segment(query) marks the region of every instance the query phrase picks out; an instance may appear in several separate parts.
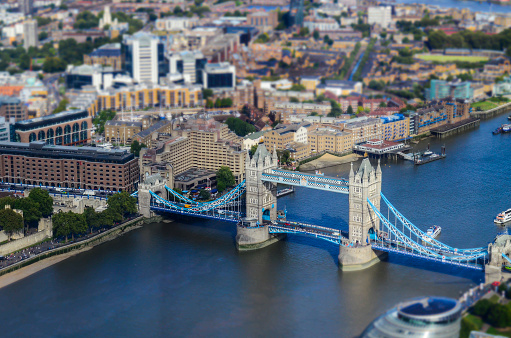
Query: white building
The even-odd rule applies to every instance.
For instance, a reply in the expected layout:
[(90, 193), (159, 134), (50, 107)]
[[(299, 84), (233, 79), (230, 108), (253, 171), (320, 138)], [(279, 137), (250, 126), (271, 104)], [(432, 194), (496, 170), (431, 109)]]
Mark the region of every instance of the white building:
[(30, 47), (37, 47), (38, 43), (37, 21), (33, 20), (29, 20), (31, 21), (26, 21), (23, 25), (24, 42), (24, 46), (27, 50)]
[(126, 47), (125, 56), (125, 61), (126, 69), (135, 81), (140, 82), (146, 81), (154, 83), (158, 83), (160, 77), (165, 77), (168, 73), (168, 63), (164, 56), (164, 45), (157, 36), (142, 32), (140, 32), (133, 35), (124, 35), (124, 43)]
[(258, 131), (260, 132), (255, 132), (248, 135), (244, 137), (243, 142), (243, 149), (246, 150), (250, 150), (252, 146), (257, 145), (262, 141), (263, 141), (264, 137), (265, 131)]
[(392, 6), (377, 6), (375, 7), (368, 7), (368, 24), (372, 25), (377, 24), (383, 28), (389, 28), (392, 22)]
[(206, 64), (204, 68), (203, 75), (203, 83), (204, 88), (215, 89), (234, 89), (236, 85), (236, 67), (226, 62), (221, 63), (211, 64)]
[(190, 83), (197, 83), (198, 80), (202, 79), (202, 71), (204, 67), (207, 63), (207, 60), (204, 56), (200, 51), (184, 51), (180, 52), (171, 54), (169, 58), (170, 66), (170, 74), (181, 74), (185, 82)]
[(99, 28), (102, 29), (103, 29), (105, 25), (109, 25), (110, 26), (114, 25), (114, 26), (118, 25), (118, 21), (116, 17), (112, 22), (112, 19), (109, 6), (105, 6), (104, 11), (103, 18), (100, 18), (99, 24)]
[[(10, 141), (10, 125), (9, 121), (6, 121), (6, 118), (0, 116), (0, 141)], [(14, 123), (14, 120), (11, 122)]]
[(332, 18), (321, 18), (309, 17), (304, 19), (304, 27), (308, 28), (310, 32), (312, 32), (316, 30), (321, 31), (327, 31), (336, 30), (340, 28), (339, 24), (338, 24), (337, 20), (336, 20)]
[(198, 22), (198, 20), (196, 17), (192, 18), (184, 17), (166, 17), (161, 19), (157, 19), (155, 23), (157, 30), (168, 31), (173, 31), (189, 29), (193, 28)]

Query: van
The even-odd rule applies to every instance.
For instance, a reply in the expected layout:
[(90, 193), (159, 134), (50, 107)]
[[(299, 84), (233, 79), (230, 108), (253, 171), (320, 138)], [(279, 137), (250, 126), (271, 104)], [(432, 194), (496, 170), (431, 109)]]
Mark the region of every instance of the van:
[(83, 193), (83, 195), (88, 195), (93, 196), (95, 195), (95, 191), (93, 190), (85, 190)]

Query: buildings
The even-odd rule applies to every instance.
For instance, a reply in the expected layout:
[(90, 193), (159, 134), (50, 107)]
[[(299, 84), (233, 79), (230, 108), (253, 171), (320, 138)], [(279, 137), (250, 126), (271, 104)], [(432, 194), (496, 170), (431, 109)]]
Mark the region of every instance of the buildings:
[(71, 110), (55, 114), (14, 123), (14, 128), (15, 136), (16, 141), (26, 143), (34, 141), (44, 141), (51, 145), (72, 145), (85, 144), (90, 140), (91, 136), (92, 118), (86, 110)]
[(312, 32), (316, 30), (321, 31), (334, 31), (340, 28), (338, 21), (332, 18), (320, 18), (309, 16), (311, 17), (306, 17), (304, 20), (304, 27), (308, 28), (310, 32)]
[(383, 28), (389, 28), (392, 22), (392, 6), (377, 6), (375, 7), (368, 7), (368, 24), (372, 25), (376, 24)]
[(265, 32), (274, 28), (278, 25), (278, 11), (258, 11), (256, 12), (252, 12), (247, 15), (247, 25), (250, 26), (255, 27), (261, 31)]
[[(153, 147), (155, 143), (157, 143), (158, 134), (162, 133), (170, 135), (172, 131), (172, 122), (165, 120), (161, 120), (138, 133), (133, 136), (133, 139), (138, 141), (140, 144), (144, 144), (148, 147)], [(112, 135), (113, 138), (116, 135)]]
[(229, 130), (226, 125), (213, 120), (203, 119), (198, 118), (174, 124), (171, 137), (162, 135), (153, 141), (153, 146), (148, 149), (143, 149), (140, 154), (140, 160), (145, 166), (148, 163), (169, 163), (173, 168), (174, 176), (178, 176), (191, 168), (207, 169), (216, 171), (221, 166), (228, 166), (239, 183), (244, 177), (244, 161), (246, 151), (242, 150), (242, 140)]
[(131, 191), (136, 190), (139, 179), (139, 171), (138, 162), (134, 155), (124, 150), (112, 149), (108, 150), (92, 147), (72, 147), (48, 145), (43, 141), (38, 141), (29, 143), (9, 142), (0, 142), (0, 178), (2, 182), (60, 187), (115, 191)]
[(23, 26), (24, 42), (24, 46), (26, 50), (30, 47), (37, 47), (38, 43), (38, 36), (37, 21), (35, 20), (30, 20), (25, 22), (24, 22)]
[(308, 129), (312, 129), (312, 125), (308, 122), (304, 122), (302, 123), (293, 124), (285, 125), (278, 125), (276, 128), (265, 133), (264, 138), (264, 142), (267, 148), (271, 149), (275, 148), (281, 150), (286, 149), (287, 145), (293, 142), (307, 144), (308, 140)]
[(137, 134), (142, 131), (143, 127), (143, 123), (141, 122), (120, 121), (118, 120), (114, 121), (113, 120), (105, 122), (105, 140), (112, 143), (128, 145), (132, 143), (133, 137)]
[(344, 131), (350, 132), (353, 140), (353, 145), (363, 142), (367, 141), (371, 139), (383, 139), (383, 125), (382, 120), (378, 118), (373, 118), (361, 117), (356, 119), (347, 120), (344, 124)]
[(27, 107), (19, 98), (11, 96), (0, 96), (0, 117), (4, 117), (8, 121), (12, 119), (17, 122), (22, 121), (28, 119), (28, 111)]
[(367, 142), (359, 144), (354, 146), (354, 151), (363, 154), (371, 154), (379, 156), (391, 152), (395, 152), (405, 147), (404, 143), (400, 143), (384, 140), (374, 139), (372, 140), (368, 140)]
[(144, 32), (140, 32), (133, 35), (124, 35), (125, 55), (125, 70), (129, 73), (132, 78), (138, 82), (148, 82), (156, 84), (159, 83), (159, 79), (166, 76), (169, 71), (169, 66), (168, 61), (164, 55), (164, 43), (156, 36)]
[(166, 31), (179, 31), (193, 28), (198, 22), (197, 18), (179, 17), (164, 17), (166, 18), (157, 19), (155, 23), (157, 30)]
[(193, 84), (198, 83), (203, 84), (203, 72), (204, 68), (208, 61), (200, 51), (181, 51), (183, 52), (172, 53), (169, 58), (170, 66), (170, 72), (173, 76), (175, 74), (179, 74), (182, 76), (185, 83), (191, 83)]
[(430, 88), (425, 88), (425, 94), (426, 100), (436, 100), (443, 99), (448, 97), (452, 97), (456, 99), (466, 99), (468, 100), (474, 98), (474, 91), (472, 87), (470, 82), (450, 82), (439, 80), (431, 80)]
[(449, 98), (439, 101), (435, 101), (429, 102), (427, 106), (417, 111), (413, 118), (413, 123), (415, 127), (415, 134), (422, 134), (435, 128), (449, 124), (454, 124), (470, 118), (470, 113), (472, 109), (469, 102), (466, 100)]
[(88, 55), (84, 55), (84, 63), (87, 65), (94, 65), (109, 66), (118, 71), (122, 70), (121, 45), (120, 43), (113, 43), (104, 45), (96, 49)]
[(85, 64), (80, 66), (69, 66), (66, 75), (66, 87), (69, 89), (82, 89), (82, 87), (92, 85), (98, 90), (103, 89), (107, 89), (114, 84), (114, 78), (118, 75), (125, 75), (125, 71), (115, 70), (109, 66), (106, 67), (102, 65), (89, 65)]
[(367, 327), (360, 337), (364, 338), (383, 337), (394, 337), (398, 338), (407, 337), (459, 337), (461, 324), (462, 310), (460, 303), (453, 299), (437, 297), (423, 297), (404, 302), (399, 304), (394, 308), (376, 319)]
[(0, 142), (11, 141), (10, 134), (10, 122), (5, 117), (1, 117), (0, 115)]
[[(111, 88), (97, 92), (91, 93), (83, 89), (81, 94), (73, 101), (85, 103), (80, 108), (87, 109), (92, 116), (104, 109), (110, 109), (118, 111), (130, 109), (141, 109), (155, 107), (169, 108), (170, 107), (194, 107), (202, 104), (202, 91), (200, 86), (170, 85), (156, 85), (144, 83), (145, 84), (120, 86), (120, 88)], [(83, 106), (88, 104), (88, 107)]]
[(409, 138), (410, 134), (410, 118), (405, 116), (401, 114), (394, 114), (394, 115), (382, 117), (381, 118), (383, 125), (383, 139), (388, 141), (403, 140)]
[(222, 63), (212, 64), (209, 63), (205, 65), (203, 73), (203, 78), (202, 83), (204, 88), (213, 89), (234, 89), (236, 85), (236, 68), (228, 63), (223, 61)]
[(324, 84), (317, 85), (316, 90), (316, 94), (319, 95), (323, 94), (328, 91), (337, 96), (337, 97), (341, 96), (345, 96), (349, 95), (353, 93), (357, 93), (362, 94), (362, 82), (343, 80), (326, 80)]
[(337, 129), (329, 128), (319, 128), (309, 132), (308, 135), (308, 142), (309, 148), (311, 153), (318, 153), (327, 152), (343, 153), (350, 152), (353, 147), (353, 138), (351, 133), (346, 132), (342, 132)]
[(19, 0), (18, 5), (19, 3), (19, 11), (25, 15), (25, 16), (32, 15), (33, 13), (33, 0)]
[(492, 94), (493, 96), (500, 95), (510, 95), (511, 93), (511, 77), (509, 76), (508, 76), (504, 78), (502, 82), (496, 83), (493, 84)]

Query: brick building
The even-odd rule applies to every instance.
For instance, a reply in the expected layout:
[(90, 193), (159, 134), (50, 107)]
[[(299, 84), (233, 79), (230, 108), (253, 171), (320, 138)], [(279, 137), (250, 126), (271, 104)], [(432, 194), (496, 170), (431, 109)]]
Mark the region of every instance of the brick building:
[(134, 155), (124, 150), (114, 149), (107, 150), (93, 147), (74, 147), (46, 145), (44, 141), (36, 141), (31, 143), (8, 142), (0, 142), (0, 181), (11, 183), (41, 185), (45, 186), (115, 191), (132, 191), (136, 189), (139, 181), (139, 169), (138, 162)]
[(92, 118), (86, 110), (71, 110), (56, 114), (17, 122), (14, 125), (15, 136), (17, 141), (26, 143), (34, 141), (44, 141), (51, 145), (72, 145), (85, 144), (91, 139)]

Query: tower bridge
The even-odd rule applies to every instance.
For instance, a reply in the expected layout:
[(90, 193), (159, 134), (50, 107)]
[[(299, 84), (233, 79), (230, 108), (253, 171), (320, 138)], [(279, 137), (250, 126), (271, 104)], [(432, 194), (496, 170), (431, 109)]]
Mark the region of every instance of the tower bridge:
[[(279, 169), (276, 151), (271, 152), (261, 143), (252, 157), (247, 153), (245, 163), (245, 180), (228, 192), (215, 200), (207, 202), (194, 201), (176, 192), (165, 185), (165, 180), (158, 175), (151, 176), (141, 183), (137, 194), (140, 213), (146, 217), (150, 217), (156, 213), (170, 213), (217, 220), (235, 223), (237, 228), (236, 245), (239, 250), (250, 250), (262, 248), (281, 239), (287, 234), (298, 234), (326, 241), (339, 246), (339, 267), (346, 271), (359, 270), (367, 268), (378, 262), (390, 253), (414, 258), (426, 261), (447, 264), (457, 267), (487, 271), (487, 280), (500, 280), (500, 273), (503, 264), (511, 265), (511, 235), (501, 236), (492, 244), (478, 248), (454, 248), (431, 237), (412, 223), (394, 207), (381, 191), (382, 173), (379, 162), (376, 168), (365, 158), (355, 173), (352, 163), (348, 179), (330, 177)], [(288, 220), (285, 212), (277, 212), (277, 184), (282, 184), (339, 193), (348, 195), (349, 218), (347, 231)]]

